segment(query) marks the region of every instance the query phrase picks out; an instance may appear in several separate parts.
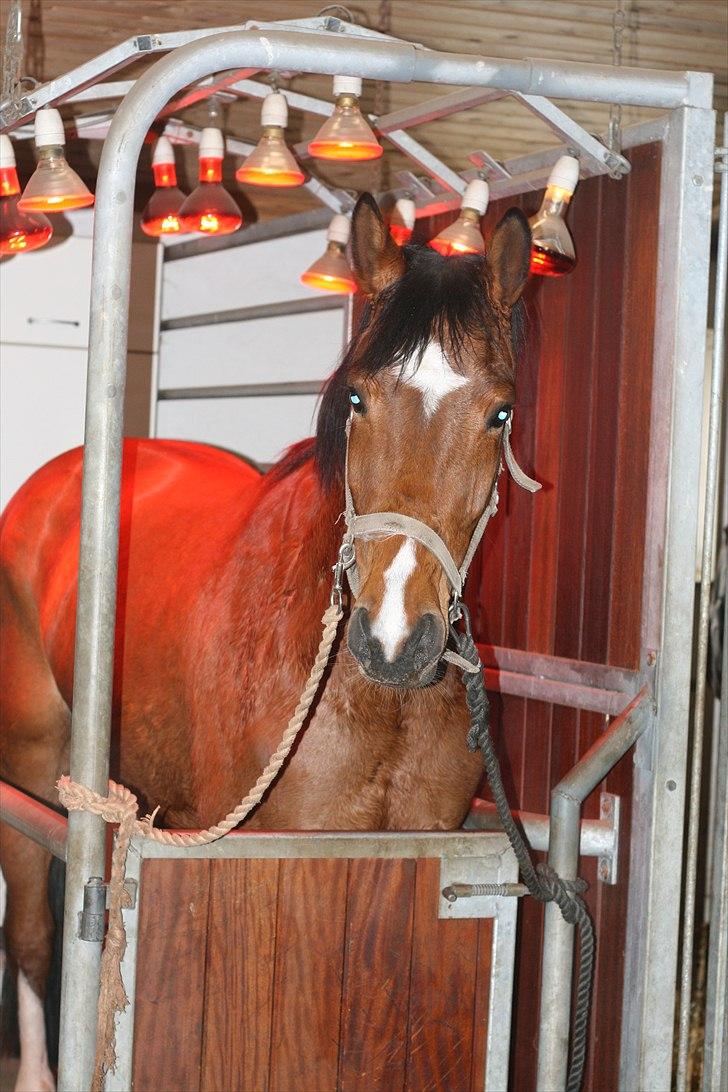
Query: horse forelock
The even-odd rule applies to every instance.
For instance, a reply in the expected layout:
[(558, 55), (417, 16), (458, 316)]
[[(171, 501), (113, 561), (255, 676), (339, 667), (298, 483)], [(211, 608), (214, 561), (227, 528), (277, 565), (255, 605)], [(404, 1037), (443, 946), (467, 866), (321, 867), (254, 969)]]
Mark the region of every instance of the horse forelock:
[[(319, 412), (314, 454), (319, 478), (326, 489), (341, 484), (346, 443), (344, 426), (350, 410), (348, 387), (350, 375), (373, 376), (387, 369), (417, 369), (429, 345), (435, 342), (443, 346), (453, 367), (458, 369), (469, 345), (476, 341), (496, 351), (488, 354), (507, 380), (513, 380), (512, 362), (520, 355), (523, 338), (523, 307), (520, 300), (507, 315), (494, 301), (484, 256), (444, 257), (430, 247), (409, 245), (405, 248), (406, 268), (405, 275), (365, 306), (358, 326), (339, 366), (327, 383)], [(510, 340), (512, 354), (497, 352), (505, 334)]]

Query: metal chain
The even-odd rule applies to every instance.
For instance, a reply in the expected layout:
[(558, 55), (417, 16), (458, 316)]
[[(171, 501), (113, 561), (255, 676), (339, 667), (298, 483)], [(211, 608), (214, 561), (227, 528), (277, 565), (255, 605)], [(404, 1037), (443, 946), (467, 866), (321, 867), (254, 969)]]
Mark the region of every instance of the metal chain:
[[(626, 19), (624, 0), (616, 0), (612, 21), (613, 33), (613, 58), (612, 62), (615, 67), (621, 67), (622, 61), (623, 37)], [(622, 148), (622, 108), (621, 104), (612, 103), (610, 109), (607, 140), (608, 149), (615, 155), (620, 155)], [(609, 175), (614, 178), (621, 178), (621, 173), (616, 170), (612, 170)]]

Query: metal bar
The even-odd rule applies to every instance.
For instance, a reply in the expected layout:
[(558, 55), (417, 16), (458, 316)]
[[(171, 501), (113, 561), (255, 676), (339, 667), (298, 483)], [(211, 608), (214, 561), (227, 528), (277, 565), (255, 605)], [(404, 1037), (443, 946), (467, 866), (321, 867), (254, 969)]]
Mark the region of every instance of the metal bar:
[(566, 682), (544, 678), (522, 673), (486, 668), (484, 670), (486, 689), (523, 698), (572, 707), (612, 715), (616, 715), (624, 706), (626, 696), (623, 692), (585, 686), (571, 682)]
[(255, 223), (245, 227), (242, 231), (217, 238), (202, 238), (169, 245), (164, 247), (164, 261), (168, 262), (217, 251), (299, 234), (327, 227), (331, 217), (329, 212), (323, 208)]
[(657, 714), (652, 728), (636, 746), (631, 813), (632, 817), (619, 1087), (659, 1090), (671, 1087), (675, 1008), (675, 992), (680, 926), (680, 898), (684, 837), (695, 563), (700, 453), (695, 424), (702, 419), (715, 117), (711, 110), (683, 109), (672, 112), (662, 149), (654, 333), (646, 537), (643, 576), (642, 668), (646, 676), (656, 655)]
[(169, 319), (161, 322), (160, 327), (162, 332), (181, 329), (238, 322), (307, 313), (341, 309), (344, 304), (344, 295), (329, 293), (321, 296), (262, 304), (245, 307)]
[[(723, 655), (722, 668), (723, 690), (720, 704), (716, 772), (716, 789), (712, 879), (713, 887), (710, 915), (703, 1071), (703, 1092), (717, 1092), (728, 1087), (728, 682), (728, 612), (725, 613), (723, 629)], [(724, 173), (722, 180), (722, 190), (726, 186)]]
[[(280, 88), (281, 92), (286, 99), (289, 106), (314, 115), (326, 117), (331, 115), (334, 110), (334, 104), (330, 102), (308, 95), (292, 91), (286, 88)], [(267, 84), (263, 84), (251, 79), (242, 79), (227, 88), (228, 91), (237, 95), (259, 99), (265, 98), (271, 92), (271, 87)]]
[(548, 99), (540, 95), (536, 96), (518, 93), (514, 93), (513, 97), (543, 121), (554, 132), (568, 144), (575, 145), (599, 164), (607, 167), (609, 171), (618, 170), (622, 174), (628, 173), (631, 165), (624, 157), (610, 150)]
[(507, 96), (508, 92), (500, 90), (475, 88), (468, 88), (426, 100), (414, 105), (383, 115), (374, 119), (375, 130), (381, 135), (386, 135), (393, 131), (409, 129), (414, 126), (442, 118)]
[(246, 398), (250, 397), (316, 395), (320, 394), (326, 384), (322, 379), (312, 381), (300, 381), (183, 388), (161, 388), (158, 393), (158, 401), (173, 401), (230, 398)]
[[(688, 823), (680, 985), (678, 1057), (676, 1087), (678, 1092), (686, 1091), (691, 1011), (698, 853), (700, 831), (703, 769), (702, 763), (704, 734), (710, 616), (710, 599), (714, 560), (715, 524), (717, 508), (723, 391), (726, 300), (726, 278), (728, 266), (728, 163), (721, 157), (720, 217), (714, 305), (714, 336), (712, 362), (701, 572), (698, 618)], [(723, 145), (728, 145), (728, 120), (724, 117)]]
[[(588, 820), (582, 819), (580, 829), (579, 855), (597, 857), (614, 855), (615, 847), (615, 833), (613, 825), (605, 820)], [(550, 821), (549, 816), (525, 811), (512, 811), (513, 816), (523, 829), (531, 848), (536, 851), (547, 851), (549, 847)], [(497, 831), (502, 829), (495, 804), (479, 798), (474, 798), (463, 829)]]
[(424, 169), (443, 187), (460, 195), (464, 193), (466, 184), (462, 177), (448, 167), (436, 156), (425, 148), (408, 133), (402, 130), (390, 130), (386, 135), (390, 142), (418, 166)]
[[(482, 662), (487, 667), (519, 672), (558, 681), (575, 683), (587, 687), (621, 692), (625, 699), (631, 698), (638, 690), (642, 681), (641, 675), (634, 671), (586, 661), (479, 643), (477, 647)], [(625, 704), (624, 699), (620, 711)]]
[(132, 843), (144, 859), (269, 859), (284, 858), (307, 859), (340, 858), (437, 858), (454, 857), (461, 858), (499, 856), (507, 854), (510, 848), (505, 834), (486, 832), (328, 832), (306, 831), (299, 832), (279, 831), (266, 832), (234, 830), (217, 841), (199, 846), (181, 847), (168, 845), (146, 839), (134, 839)]
[(0, 782), (0, 819), (44, 848), (61, 860), (66, 861), (67, 821), (65, 817), (42, 802), (20, 790), (4, 782)]
[[(582, 803), (637, 740), (650, 723), (652, 703), (650, 694), (645, 686), (575, 766), (552, 790), (549, 852), (548, 862), (561, 878), (572, 881), (577, 876), (579, 852)], [(539, 1026), (539, 1042), (537, 1088), (541, 1092), (552, 1092), (565, 1087), (569, 1044), (574, 927), (565, 922), (558, 907), (550, 902), (545, 908)]]

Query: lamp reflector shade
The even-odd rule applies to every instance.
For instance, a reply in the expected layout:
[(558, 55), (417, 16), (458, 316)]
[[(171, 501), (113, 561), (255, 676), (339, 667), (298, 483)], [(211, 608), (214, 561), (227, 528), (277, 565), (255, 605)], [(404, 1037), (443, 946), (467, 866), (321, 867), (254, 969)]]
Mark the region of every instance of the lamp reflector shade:
[(173, 149), (169, 140), (162, 135), (156, 143), (152, 160), (152, 169), (156, 188), (144, 209), (141, 217), (140, 226), (146, 234), (154, 237), (182, 233), (179, 214), (186, 196), (177, 186), (176, 169)]
[(38, 164), (17, 205), (24, 212), (59, 212), (88, 206), (94, 204), (94, 196), (67, 162), (64, 154), (65, 134), (61, 117), (58, 111), (52, 108), (45, 108), (38, 111), (35, 118), (35, 142), (38, 152)]
[(236, 179), (241, 182), (259, 186), (284, 187), (293, 187), (301, 185), (305, 179), (305, 175), (284, 140), (282, 127), (270, 126), (265, 130), (256, 147), (236, 171)]
[(333, 292), (351, 294), (357, 291), (357, 284), (353, 273), (346, 259), (343, 245), (331, 240), (323, 255), (308, 268), (300, 277), (301, 283), (308, 287)]
[(19, 210), (18, 205), (20, 191), (12, 142), (6, 134), (1, 134), (0, 139), (0, 255), (9, 256), (38, 249), (46, 244), (52, 236), (53, 228), (46, 216), (41, 213), (27, 213)]
[(485, 253), (484, 241), (478, 225), (465, 218), (462, 211), (460, 217), (452, 224), (441, 232), (429, 242), (429, 246), (445, 256), (453, 256), (476, 253)]
[(334, 112), (324, 123), (308, 147), (309, 154), (318, 159), (359, 161), (378, 159), (383, 153), (383, 149), (377, 140), (371, 128), (361, 113), (358, 99), (361, 89), (361, 80), (348, 77), (334, 77), (334, 93), (337, 97)]

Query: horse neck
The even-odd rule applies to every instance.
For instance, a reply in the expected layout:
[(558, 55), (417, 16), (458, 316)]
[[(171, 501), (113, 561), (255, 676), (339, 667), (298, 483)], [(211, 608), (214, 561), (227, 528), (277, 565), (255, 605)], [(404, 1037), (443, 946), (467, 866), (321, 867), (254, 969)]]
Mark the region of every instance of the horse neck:
[(328, 492), (322, 488), (311, 459), (285, 476), (263, 483), (262, 493), (245, 526), (238, 544), (238, 601), (242, 615), (238, 620), (248, 637), (257, 634), (268, 645), (278, 645), (304, 664), (314, 655), (321, 632), (320, 622), (331, 592), (331, 568), (335, 560), (342, 529), (338, 521), (343, 508), (343, 492), (339, 490)]

